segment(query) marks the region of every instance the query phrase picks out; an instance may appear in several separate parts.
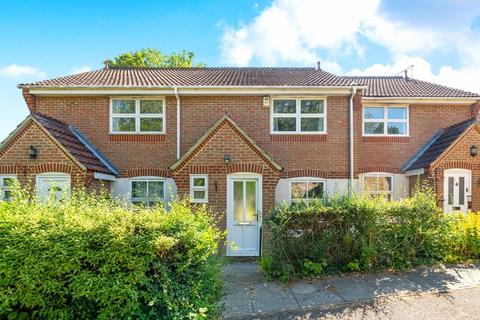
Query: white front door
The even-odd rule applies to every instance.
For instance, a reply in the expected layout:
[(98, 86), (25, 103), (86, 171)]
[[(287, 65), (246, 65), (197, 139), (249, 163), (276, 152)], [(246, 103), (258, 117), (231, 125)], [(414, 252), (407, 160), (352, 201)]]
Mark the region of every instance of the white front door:
[(460, 211), (466, 213), (468, 210), (468, 197), (471, 193), (470, 180), (470, 173), (468, 170), (453, 169), (449, 170), (446, 170), (444, 176), (444, 211), (449, 213), (455, 211)]
[(40, 201), (44, 202), (50, 197), (60, 200), (66, 197), (70, 197), (70, 175), (64, 174), (47, 173), (43, 174), (37, 175), (36, 183), (36, 187), (37, 195)]
[(261, 212), (262, 203), (261, 190), (261, 175), (247, 174), (235, 174), (227, 177), (227, 239), (229, 243), (227, 247), (227, 255), (236, 256), (259, 256), (260, 240)]

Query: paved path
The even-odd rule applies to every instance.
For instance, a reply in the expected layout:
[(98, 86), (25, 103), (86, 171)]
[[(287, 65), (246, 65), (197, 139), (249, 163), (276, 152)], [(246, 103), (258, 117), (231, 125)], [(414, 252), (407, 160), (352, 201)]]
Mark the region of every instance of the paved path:
[(255, 263), (249, 262), (238, 262), (226, 266), (223, 271), (225, 285), (223, 298), (221, 302), (224, 308), (223, 316), (227, 319), (245, 319), (271, 317), (281, 314), (295, 313), (299, 311), (329, 309), (368, 303), (391, 297), (406, 297), (425, 294), (431, 292), (444, 292), (480, 286), (480, 270), (479, 265), (468, 267), (455, 266), (440, 268), (420, 268), (408, 273), (394, 273), (349, 275), (341, 277), (330, 277), (318, 280), (306, 281), (297, 281), (290, 284), (266, 281)]

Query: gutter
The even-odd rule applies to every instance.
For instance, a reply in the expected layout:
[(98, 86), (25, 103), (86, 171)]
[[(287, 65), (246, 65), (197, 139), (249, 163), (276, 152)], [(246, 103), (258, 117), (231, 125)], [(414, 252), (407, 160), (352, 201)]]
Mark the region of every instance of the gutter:
[(353, 82), (351, 85), (351, 92), (349, 104), (349, 185), (349, 195), (353, 194), (354, 172), (354, 112), (353, 108), (354, 98), (357, 91), (357, 88)]
[(176, 99), (176, 137), (177, 135), (176, 144), (176, 159), (178, 160), (180, 157), (180, 123), (181, 119), (180, 114), (180, 100), (177, 87), (173, 87), (174, 92)]

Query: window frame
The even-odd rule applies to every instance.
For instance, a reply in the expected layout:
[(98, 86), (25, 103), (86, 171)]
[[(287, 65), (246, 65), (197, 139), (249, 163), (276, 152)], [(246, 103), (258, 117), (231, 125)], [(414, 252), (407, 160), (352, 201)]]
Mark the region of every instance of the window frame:
[[(389, 105), (364, 105), (362, 109), (362, 136), (369, 137), (410, 137), (409, 128), (409, 106), (401, 105), (397, 105), (393, 106)], [(369, 134), (365, 133), (365, 123), (374, 121), (375, 123), (380, 122), (384, 124), (384, 130), (383, 134)], [(384, 115), (383, 119), (365, 119), (365, 108), (384, 108)], [(406, 123), (406, 134), (388, 134), (388, 122)], [(388, 109), (406, 109), (406, 119), (388, 119)]]
[[(381, 194), (385, 194), (390, 195), (390, 201), (394, 200), (393, 199), (394, 187), (394, 175), (390, 173), (380, 172), (374, 172), (370, 173), (366, 173), (362, 175), (362, 183), (361, 188), (362, 196), (373, 194), (377, 195)], [(367, 178), (368, 177), (377, 177), (375, 178), (383, 177), (387, 177), (391, 178), (391, 187), (390, 185), (391, 190), (388, 192), (378, 191), (365, 191), (365, 178)]]
[(0, 176), (0, 201), (7, 201), (9, 200), (5, 200), (5, 196), (4, 192), (7, 191), (12, 190), (12, 187), (5, 187), (4, 184), (4, 178), (13, 178), (14, 180), (14, 184), (18, 183), (18, 179), (16, 175), (12, 174), (3, 174), (1, 175)]
[[(109, 133), (112, 135), (125, 135), (123, 134), (134, 135), (142, 134), (151, 135), (166, 134), (166, 98), (162, 96), (163, 97), (145, 97), (119, 96), (110, 97), (109, 108)], [(161, 114), (140, 114), (140, 101), (144, 101), (146, 100), (159, 100), (163, 102), (163, 109)], [(135, 114), (113, 114), (113, 100), (131, 100), (135, 101)], [(113, 118), (135, 118), (135, 131), (122, 131), (118, 132), (113, 130)], [(140, 131), (140, 120), (145, 118), (162, 118), (163, 122), (162, 131)]]
[[(193, 203), (208, 203), (208, 191), (209, 187), (208, 182), (208, 174), (191, 174), (190, 177), (190, 202)], [(194, 179), (197, 178), (201, 178), (205, 179), (205, 185), (203, 186), (194, 186)], [(201, 199), (196, 199), (194, 196), (194, 191), (204, 191), (205, 193), (205, 198)]]
[(295, 183), (322, 183), (323, 185), (323, 193), (322, 198), (317, 199), (321, 199), (325, 196), (327, 192), (326, 187), (326, 180), (324, 179), (313, 177), (297, 177), (299, 178), (294, 178), (289, 180), (289, 194), (288, 192), (290, 203), (294, 203), (307, 202), (305, 203), (311, 202), (312, 199), (316, 199), (318, 198), (305, 199), (294, 200), (292, 197), (292, 184)]
[(165, 206), (166, 200), (166, 179), (161, 177), (150, 177), (146, 176), (144, 177), (134, 177), (129, 179), (129, 200), (130, 204), (134, 204), (137, 203), (133, 200), (137, 200), (138, 203), (153, 202), (160, 202), (156, 200), (157, 199), (146, 197), (148, 198), (134, 198), (133, 195), (133, 183), (136, 182), (147, 182), (147, 196), (148, 196), (149, 184), (148, 182), (163, 182), (163, 197), (161, 200)]
[[(270, 107), (270, 133), (274, 135), (318, 135), (327, 134), (327, 97), (323, 96), (276, 96), (271, 98)], [(322, 100), (324, 104), (324, 108), (323, 113), (319, 114), (301, 114), (301, 100)], [(295, 114), (284, 114), (274, 113), (274, 102), (278, 100), (296, 100), (296, 110)], [(324, 130), (322, 131), (301, 131), (301, 118), (323, 118)], [(296, 131), (274, 131), (274, 118), (296, 118)]]

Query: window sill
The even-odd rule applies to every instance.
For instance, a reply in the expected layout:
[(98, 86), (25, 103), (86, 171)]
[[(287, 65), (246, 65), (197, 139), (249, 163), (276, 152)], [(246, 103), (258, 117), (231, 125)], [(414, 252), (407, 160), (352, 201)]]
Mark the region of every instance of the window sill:
[(270, 141), (273, 142), (326, 142), (327, 140), (327, 134), (273, 134), (271, 135), (270, 136)]
[(164, 142), (165, 140), (165, 134), (110, 134), (110, 141), (113, 142)]
[(410, 136), (363, 136), (362, 138), (362, 142), (368, 142), (387, 143), (409, 143)]

